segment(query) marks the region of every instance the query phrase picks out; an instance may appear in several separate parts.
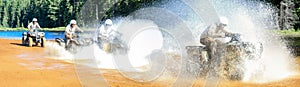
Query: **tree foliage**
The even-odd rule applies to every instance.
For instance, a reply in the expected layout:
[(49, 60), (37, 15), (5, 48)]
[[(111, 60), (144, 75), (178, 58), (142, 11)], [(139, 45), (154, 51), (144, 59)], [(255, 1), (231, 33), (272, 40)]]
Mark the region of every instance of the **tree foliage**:
[[(279, 9), (279, 13), (278, 11), (280, 17), (279, 22), (281, 23), (279, 23), (282, 30), (285, 29), (296, 29), (296, 30), (300, 29), (300, 23), (299, 19), (300, 15), (300, 1), (298, 0), (263, 0), (261, 1), (265, 1), (272, 4), (272, 5), (277, 7)], [(289, 2), (291, 3), (286, 3)]]
[[(5, 27), (9, 27), (13, 28), (18, 27), (26, 27), (28, 24), (33, 18), (37, 18), (38, 19), (41, 26), (42, 27), (59, 27), (67, 25), (70, 20), (74, 19), (78, 19), (78, 17), (85, 17), (91, 19), (96, 19), (100, 21), (104, 19), (104, 18), (108, 18), (118, 16), (124, 16), (148, 3), (151, 3), (160, 0), (0, 0), (0, 26)], [(89, 6), (82, 7), (88, 2), (90, 2)], [(82, 8), (86, 11), (84, 11), (80, 12)]]
[(65, 26), (69, 20), (74, 19), (77, 13), (78, 15), (79, 5), (77, 5), (73, 4), (79, 1), (83, 2), (78, 4), (85, 4), (83, 3), (87, 0), (0, 0), (0, 26), (5, 27), (13, 27), (11, 28), (20, 27), (26, 27), (28, 24), (34, 18), (38, 18), (39, 22), (42, 27), (54, 27)]
[[(32, 18), (38, 18), (39, 22), (42, 27), (48, 27), (48, 28), (64, 26), (68, 24), (70, 20), (75, 19), (80, 19), (95, 20), (93, 21), (89, 21), (77, 20), (84, 25), (90, 23), (97, 22), (101, 21), (107, 18), (111, 18), (121, 16), (125, 16), (140, 8), (147, 6), (151, 6), (157, 2), (164, 1), (162, 0), (0, 0), (0, 27), (9, 27), (13, 28), (18, 27), (26, 27), (30, 21), (31, 22)], [(300, 0), (288, 0), (294, 2), (294, 8), (292, 12), (296, 15), (294, 16), (300, 18)], [(281, 2), (285, 0), (260, 0), (267, 2), (280, 9)], [(300, 27), (300, 23), (298, 18), (294, 25), (296, 29)], [(85, 5), (88, 4), (88, 6)]]

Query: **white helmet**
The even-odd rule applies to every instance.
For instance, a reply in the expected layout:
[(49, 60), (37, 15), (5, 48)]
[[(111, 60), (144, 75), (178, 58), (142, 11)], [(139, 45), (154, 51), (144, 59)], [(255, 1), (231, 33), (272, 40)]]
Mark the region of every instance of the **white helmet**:
[(105, 21), (105, 25), (113, 25), (113, 24), (112, 20), (108, 19)]
[(228, 25), (229, 22), (227, 18), (225, 17), (220, 17), (219, 21), (220, 19), (220, 23), (227, 25)]
[(70, 24), (75, 24), (76, 25), (77, 24), (76, 20), (72, 20), (71, 19)]
[(37, 18), (32, 18), (34, 19), (31, 21), (36, 22), (38, 21)]

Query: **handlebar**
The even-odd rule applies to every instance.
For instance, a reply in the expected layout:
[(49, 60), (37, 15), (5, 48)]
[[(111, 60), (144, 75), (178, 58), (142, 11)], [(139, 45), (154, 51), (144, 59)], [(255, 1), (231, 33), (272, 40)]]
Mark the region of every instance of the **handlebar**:
[(228, 36), (232, 38), (231, 39), (229, 42), (237, 41), (238, 42), (242, 42), (241, 38), (241, 34), (237, 33), (235, 34), (230, 35), (232, 36)]

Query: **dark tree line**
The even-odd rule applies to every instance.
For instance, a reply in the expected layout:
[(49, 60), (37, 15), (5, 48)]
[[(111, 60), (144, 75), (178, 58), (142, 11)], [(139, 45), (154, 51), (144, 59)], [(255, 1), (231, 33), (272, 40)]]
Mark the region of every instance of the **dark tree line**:
[(78, 14), (78, 18), (82, 26), (97, 27), (98, 25), (102, 20), (102, 23), (105, 19), (110, 18), (122, 17), (126, 16), (135, 11), (141, 8), (149, 6), (153, 6), (156, 3), (161, 1), (163, 0), (88, 0), (85, 4), (81, 9), (82, 11)]
[[(26, 27), (30, 21), (31, 22), (32, 18), (38, 18), (39, 22), (42, 27), (48, 27), (48, 28), (65, 26), (72, 19), (83, 19), (92, 20), (102, 20), (106, 18), (109, 18), (117, 16), (123, 16), (128, 14), (135, 10), (144, 6), (147, 4), (150, 4), (156, 1), (161, 1), (159, 0), (0, 0), (0, 27), (9, 27), (13, 28), (20, 27)], [(83, 23), (90, 23), (96, 21), (86, 21)]]
[[(39, 24), (43, 27), (46, 27), (50, 28), (55, 27), (59, 27), (67, 25), (71, 19), (79, 19), (83, 17), (87, 20), (95, 20), (95, 19), (100, 21), (106, 18), (109, 18), (117, 16), (124, 16), (141, 7), (148, 3), (154, 2), (159, 0), (0, 0), (0, 27), (9, 27), (13, 28), (20, 27), (26, 27), (30, 23), (33, 18), (37, 18), (39, 20)], [(95, 21), (85, 21), (85, 23), (97, 22)], [(80, 10), (83, 9), (83, 11)]]
[(31, 22), (32, 18), (38, 18), (39, 22), (42, 27), (53, 27), (64, 26), (72, 19), (76, 19), (77, 14), (79, 13), (80, 7), (81, 6), (83, 5), (86, 0), (0, 0), (0, 27), (13, 27), (11, 28), (19, 27), (25, 27), (27, 26), (29, 22)]
[[(18, 27), (26, 27), (30, 21), (31, 22), (32, 18), (38, 18), (39, 22), (42, 27), (46, 27), (50, 28), (55, 27), (59, 27), (67, 25), (71, 19), (85, 19), (83, 20), (79, 20), (81, 25), (89, 25), (86, 23), (93, 23), (98, 22), (107, 18), (117, 17), (122, 16), (126, 16), (136, 10), (143, 7), (150, 6), (154, 4), (164, 0), (0, 0), (0, 27), (9, 27), (13, 28)], [(298, 29), (300, 26), (299, 18), (300, 16), (300, 0), (260, 0), (270, 3), (274, 6), (278, 8), (279, 18), (279, 26), (283, 29), (291, 29), (293, 28)]]

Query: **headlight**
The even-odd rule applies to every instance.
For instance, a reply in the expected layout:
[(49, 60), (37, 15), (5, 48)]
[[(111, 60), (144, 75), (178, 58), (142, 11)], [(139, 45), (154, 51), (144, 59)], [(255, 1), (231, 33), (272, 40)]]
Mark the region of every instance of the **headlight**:
[(27, 32), (23, 32), (22, 36), (23, 35), (27, 35)]
[(37, 34), (40, 36), (44, 36), (44, 34), (45, 33), (41, 32)]

